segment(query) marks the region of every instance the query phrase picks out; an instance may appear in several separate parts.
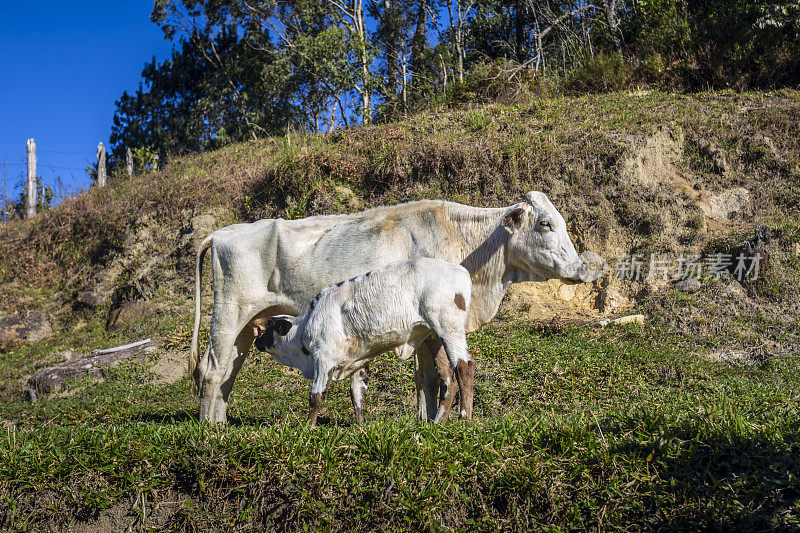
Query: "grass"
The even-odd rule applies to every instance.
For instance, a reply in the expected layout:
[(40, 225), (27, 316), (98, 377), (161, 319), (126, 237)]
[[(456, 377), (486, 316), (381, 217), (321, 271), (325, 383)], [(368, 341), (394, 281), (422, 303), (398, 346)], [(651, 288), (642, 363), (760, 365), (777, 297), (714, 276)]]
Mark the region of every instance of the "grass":
[[(278, 529), (539, 530), (728, 529), (800, 529), (800, 454), (798, 332), (800, 218), (795, 205), (800, 185), (800, 92), (785, 90), (774, 93), (628, 93), (549, 98), (519, 97), (503, 103), (428, 110), (399, 122), (325, 135), (260, 140), (170, 162), (162, 172), (112, 180), (107, 189), (93, 189), (30, 221), (13, 221), (0, 226), (0, 310), (3, 314), (43, 307), (60, 333), (49, 340), (0, 353), (0, 529), (53, 530), (123, 524), (139, 530)], [(171, 384), (157, 383), (147, 363), (124, 365), (109, 371), (101, 383), (81, 383), (32, 405), (22, 400), (23, 381), (47, 355), (68, 347), (82, 353), (151, 336), (165, 349), (184, 352), (189, 346), (188, 306), (197, 240), (210, 230), (195, 220), (209, 215), (212, 227), (264, 217), (294, 218), (424, 198), (441, 198), (476, 205), (510, 205), (532, 189), (545, 191), (562, 212), (577, 246), (612, 257), (633, 252), (686, 254), (737, 247), (757, 223), (772, 227), (771, 265), (762, 282), (745, 287), (707, 280), (694, 294), (632, 285), (628, 292), (647, 316), (647, 326), (600, 330), (500, 319), (468, 339), (478, 365), (474, 422), (433, 426), (415, 421), (412, 366), (384, 356), (373, 367), (366, 426), (354, 428), (346, 383), (336, 383), (322, 411), (324, 425), (312, 431), (305, 427), (308, 383), (262, 354), (252, 354), (237, 380), (225, 429), (198, 424), (185, 377)], [(674, 163), (660, 170), (667, 182), (675, 172), (704, 194), (742, 185), (752, 193), (751, 211), (722, 230), (711, 229), (696, 200), (670, 186), (629, 183), (621, 170), (645, 140), (660, 132), (678, 148)], [(130, 299), (143, 305), (113, 332), (104, 330), (109, 309)], [(724, 350), (753, 351), (762, 354), (733, 363), (712, 362), (701, 355)], [(88, 309), (75, 303), (83, 290), (114, 289), (102, 305)]]
[[(282, 529), (555, 529), (755, 529), (800, 527), (800, 434), (797, 385), (800, 380), (797, 353), (776, 358), (755, 366), (731, 366), (708, 362), (682, 350), (671, 334), (649, 326), (602, 330), (543, 327), (533, 323), (505, 321), (470, 335), (470, 348), (479, 364), (474, 422), (431, 426), (413, 418), (411, 366), (384, 355), (373, 367), (367, 425), (354, 427), (346, 383), (336, 383), (323, 409), (324, 425), (312, 431), (304, 424), (308, 383), (262, 354), (252, 355), (239, 377), (229, 412), (230, 427), (198, 425), (185, 378), (168, 385), (147, 385), (148, 372), (144, 365), (122, 368), (99, 384), (89, 385), (70, 396), (46, 399), (32, 406), (4, 393), (0, 413), (8, 424), (0, 439), (0, 498), (4, 503), (0, 522), (7, 530), (58, 528), (87, 523), (120, 507), (138, 509), (137, 527), (189, 529), (251, 528)], [(166, 515), (154, 515), (154, 502), (175, 501)]]

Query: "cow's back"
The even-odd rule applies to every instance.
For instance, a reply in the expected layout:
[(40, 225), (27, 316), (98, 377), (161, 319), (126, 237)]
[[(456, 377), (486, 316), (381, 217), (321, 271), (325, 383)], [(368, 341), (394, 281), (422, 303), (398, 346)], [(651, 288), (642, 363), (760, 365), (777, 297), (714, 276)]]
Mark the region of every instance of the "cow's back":
[[(334, 224), (326, 231), (320, 232), (317, 242), (283, 255), (293, 259), (280, 261), (281, 279), (280, 292), (304, 307), (324, 287), (352, 278), (394, 262), (423, 257), (440, 257), (449, 253), (447, 224), (444, 215), (445, 201), (420, 201), (394, 206), (377, 208), (353, 215)], [(281, 248), (292, 245), (288, 243)]]
[(266, 309), (277, 301), (286, 312), (296, 313), (308, 305), (313, 297), (323, 288), (394, 262), (422, 257), (434, 257), (456, 263), (462, 261), (464, 251), (455, 237), (455, 232), (446, 212), (456, 210), (462, 215), (490, 210), (441, 201), (423, 200), (399, 205), (374, 208), (363, 212), (345, 215), (323, 215), (294, 220), (272, 219), (231, 226), (218, 230), (213, 237), (215, 290), (227, 296), (233, 291), (243, 300)]

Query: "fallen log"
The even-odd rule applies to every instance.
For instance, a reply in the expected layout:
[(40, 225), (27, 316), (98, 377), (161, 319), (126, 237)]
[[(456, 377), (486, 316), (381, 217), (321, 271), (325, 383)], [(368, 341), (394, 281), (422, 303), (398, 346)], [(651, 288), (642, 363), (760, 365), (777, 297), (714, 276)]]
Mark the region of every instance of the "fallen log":
[(103, 377), (105, 370), (124, 361), (140, 359), (157, 348), (152, 344), (151, 339), (141, 341), (111, 348), (93, 351), (90, 355), (74, 354), (69, 361), (51, 367), (39, 369), (28, 381), (28, 388), (43, 393), (50, 393), (62, 391), (67, 382), (83, 378), (98, 378)]

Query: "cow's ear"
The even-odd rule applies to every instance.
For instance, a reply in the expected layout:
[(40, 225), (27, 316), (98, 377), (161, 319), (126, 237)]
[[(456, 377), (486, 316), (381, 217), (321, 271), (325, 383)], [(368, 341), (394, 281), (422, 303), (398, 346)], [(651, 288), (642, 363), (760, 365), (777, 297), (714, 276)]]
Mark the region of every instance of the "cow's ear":
[(287, 334), (291, 330), (292, 324), (291, 322), (285, 319), (279, 319), (274, 322), (273, 331), (279, 335), (283, 336)]
[(512, 234), (519, 230), (523, 227), (526, 217), (528, 214), (528, 208), (524, 207), (515, 207), (505, 214), (502, 220), (502, 226)]

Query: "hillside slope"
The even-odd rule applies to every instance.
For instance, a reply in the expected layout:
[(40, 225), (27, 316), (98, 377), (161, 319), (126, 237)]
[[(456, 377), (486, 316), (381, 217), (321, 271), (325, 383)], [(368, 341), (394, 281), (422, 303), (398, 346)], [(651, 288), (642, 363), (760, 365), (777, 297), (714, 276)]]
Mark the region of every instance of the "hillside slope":
[[(796, 395), (800, 334), (800, 91), (771, 93), (714, 92), (685, 95), (645, 92), (530, 100), (429, 111), (395, 123), (327, 135), (289, 136), (236, 145), (211, 153), (174, 160), (161, 172), (112, 179), (106, 189), (93, 188), (30, 220), (0, 223), (0, 316), (41, 309), (54, 331), (42, 341), (0, 345), (0, 415), (8, 434), (0, 444), (0, 500), (9, 502), (0, 526), (59, 529), (121, 523), (135, 527), (207, 528), (222, 522), (256, 528), (507, 528), (515, 523), (534, 528), (664, 528), (793, 527), (800, 519), (793, 495), (800, 494)], [(198, 427), (183, 372), (190, 337), (195, 248), (202, 238), (221, 225), (267, 217), (293, 218), (426, 198), (441, 198), (479, 206), (512, 205), (530, 190), (545, 191), (564, 216), (577, 247), (601, 254), (612, 267), (604, 278), (590, 285), (521, 284), (512, 290), (495, 324), (469, 338), (478, 365), (475, 425), (429, 428), (412, 423), (412, 369), (389, 359), (377, 365), (369, 425), (363, 432), (349, 429), (346, 390), (334, 390), (327, 405), (328, 425), (313, 433), (301, 428), (306, 386), (296, 374), (257, 354), (248, 359), (234, 392), (231, 430)], [(29, 405), (23, 393), (31, 373), (64, 348), (83, 353), (146, 338), (154, 338), (161, 348), (146, 358), (106, 371), (100, 383), (79, 382)], [(677, 259), (701, 253), (707, 267), (714, 256), (746, 251), (765, 254), (758, 277), (741, 283), (728, 275), (704, 275), (694, 284), (678, 284)], [(644, 326), (599, 329), (600, 318), (643, 312)], [(642, 257), (641, 280), (628, 280), (618, 268), (631, 253)], [(647, 276), (652, 253), (673, 265), (667, 277)], [(211, 305), (206, 282), (205, 315)]]
[[(631, 93), (528, 101), (512, 105), (497, 104), (423, 113), (398, 123), (326, 135), (277, 138), (234, 146), (208, 154), (174, 161), (162, 172), (115, 180), (104, 190), (92, 189), (29, 222), (11, 222), (0, 226), (0, 244), (6, 252), (0, 260), (0, 313), (44, 306), (58, 324), (69, 327), (83, 302), (105, 314), (129, 301), (160, 299), (179, 306), (190, 296), (195, 245), (210, 231), (225, 224), (277, 216), (293, 218), (322, 213), (337, 213), (422, 198), (442, 198), (474, 205), (493, 206), (515, 204), (529, 190), (544, 190), (565, 216), (578, 248), (598, 252), (614, 267), (614, 259), (626, 254), (668, 254), (672, 257), (728, 249), (752, 235), (753, 228), (761, 224), (775, 230), (777, 258), (770, 280), (761, 280), (762, 296), (775, 300), (797, 302), (797, 289), (786, 284), (792, 276), (791, 260), (797, 240), (800, 139), (800, 92), (783, 91), (772, 94), (703, 93), (691, 96), (656, 93)], [(565, 305), (553, 309), (568, 313), (570, 308), (611, 312), (632, 297), (641, 299), (654, 285), (612, 282), (612, 291), (583, 288)], [(558, 287), (551, 286), (539, 300), (552, 303)]]

